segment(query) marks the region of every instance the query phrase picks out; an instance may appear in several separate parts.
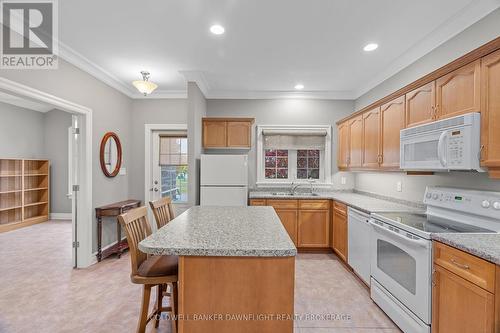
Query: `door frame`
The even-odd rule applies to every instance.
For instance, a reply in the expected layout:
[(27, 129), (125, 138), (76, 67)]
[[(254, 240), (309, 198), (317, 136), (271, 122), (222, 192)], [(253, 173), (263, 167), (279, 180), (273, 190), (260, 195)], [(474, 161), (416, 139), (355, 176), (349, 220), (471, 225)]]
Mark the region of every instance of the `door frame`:
[[(151, 158), (152, 150), (151, 152), (152, 144), (152, 133), (155, 131), (169, 131), (167, 130), (176, 131), (187, 131), (187, 124), (145, 124), (145, 142), (144, 140), (145, 148), (145, 155), (144, 157), (145, 163), (144, 202), (146, 205), (148, 200), (150, 190), (151, 168)], [(153, 228), (156, 228), (156, 224), (152, 223)], [(151, 216), (149, 216), (151, 222)]]
[(79, 248), (78, 257), (77, 268), (83, 268), (92, 265), (95, 261), (95, 257), (92, 252), (92, 226), (93, 222), (92, 205), (92, 125), (92, 109), (55, 96), (23, 84), (1, 77), (0, 78), (0, 91), (23, 98), (51, 105), (58, 109), (72, 114), (76, 114), (83, 117), (85, 121), (85, 133), (79, 133), (83, 136), (82, 141), (86, 148), (82, 151), (80, 170), (80, 194), (81, 200), (78, 201), (77, 214), (78, 223), (77, 228)]

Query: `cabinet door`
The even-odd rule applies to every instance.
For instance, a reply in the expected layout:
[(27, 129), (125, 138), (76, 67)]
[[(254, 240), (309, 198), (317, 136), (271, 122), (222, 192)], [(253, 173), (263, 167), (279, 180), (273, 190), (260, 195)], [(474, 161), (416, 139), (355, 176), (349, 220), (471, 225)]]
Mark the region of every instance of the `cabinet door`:
[(297, 247), (297, 241), (297, 214), (298, 216), (297, 210), (293, 209), (276, 209), (276, 212), (280, 219), (284, 227), (292, 240)]
[(379, 146), (380, 138), (379, 140), (380, 132), (380, 108), (376, 108), (366, 112), (362, 116), (363, 122), (362, 129), (362, 166), (365, 168), (369, 168), (374, 169), (379, 167), (380, 157)]
[(434, 120), (435, 92), (435, 82), (433, 81), (406, 94), (405, 98), (406, 100), (406, 127), (410, 127), (430, 122)]
[(482, 59), (482, 71), (481, 75), (482, 87), (482, 111), (481, 120), (482, 124), (481, 135), (482, 152), (481, 161), (482, 165), (490, 168), (490, 175), (496, 178), (500, 178), (500, 92), (500, 50), (487, 56)]
[(435, 265), (432, 298), (432, 333), (439, 333), (476, 332), (489, 333), (494, 333), (494, 295), (452, 273), (438, 265)]
[(405, 97), (402, 96), (390, 102), (389, 102), (381, 107), (380, 123), (381, 139), (380, 147), (381, 161), (381, 167), (395, 169), (400, 167), (400, 130), (404, 128), (405, 124)]
[(335, 209), (334, 208), (333, 231), (333, 247), (337, 255), (345, 262), (347, 262), (348, 248), (347, 246), (348, 242), (347, 216)]
[(436, 112), (439, 119), (451, 117), (472, 112), (480, 112), (480, 59), (452, 72), (436, 80)]
[(349, 141), (349, 152), (348, 167), (359, 168), (362, 166), (362, 117), (361, 115), (353, 119), (349, 120), (349, 129), (348, 127), (349, 135), (348, 133)]
[(203, 148), (215, 148), (226, 147), (226, 121), (217, 121), (203, 120)]
[(227, 121), (227, 147), (234, 147), (251, 148), (251, 122), (235, 121)]
[(337, 163), (339, 169), (344, 169), (348, 168), (349, 139), (348, 134), (348, 123), (344, 122), (338, 126), (338, 142)]
[(250, 199), (250, 206), (264, 206), (268, 205), (266, 203), (266, 199)]
[(298, 247), (328, 247), (329, 243), (329, 210), (299, 210), (298, 227)]

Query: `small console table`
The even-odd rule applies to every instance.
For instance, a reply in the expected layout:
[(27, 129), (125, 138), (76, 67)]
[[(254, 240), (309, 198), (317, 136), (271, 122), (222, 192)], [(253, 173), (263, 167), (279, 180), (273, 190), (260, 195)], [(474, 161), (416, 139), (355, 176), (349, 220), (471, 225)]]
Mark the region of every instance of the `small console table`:
[[(132, 209), (140, 206), (141, 202), (140, 200), (127, 200), (125, 201), (118, 202), (96, 208), (97, 227), (98, 239), (97, 243), (98, 248), (97, 257), (98, 262), (112, 254), (117, 254), (119, 259), (124, 250), (128, 249), (127, 240), (121, 240), (121, 226), (116, 217)], [(117, 227), (117, 242), (113, 245), (103, 251), (102, 250), (102, 217), (113, 217), (116, 219)]]

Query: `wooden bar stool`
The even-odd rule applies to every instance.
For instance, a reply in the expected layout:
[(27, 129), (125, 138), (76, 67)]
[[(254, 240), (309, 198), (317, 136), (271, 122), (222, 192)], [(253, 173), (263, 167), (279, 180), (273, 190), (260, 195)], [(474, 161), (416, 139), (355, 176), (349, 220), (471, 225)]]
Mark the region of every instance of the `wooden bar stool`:
[(172, 202), (171, 198), (165, 197), (154, 201), (150, 201), (149, 203), (154, 215), (157, 226), (157, 230), (164, 226), (173, 219), (175, 218), (175, 214), (173, 209)]
[[(171, 312), (172, 332), (176, 333), (177, 329), (176, 320), (173, 319), (176, 314), (177, 302), (178, 260), (178, 256), (149, 256), (139, 250), (138, 243), (151, 234), (151, 227), (147, 218), (147, 208), (144, 206), (132, 210), (127, 213), (118, 216), (121, 226), (125, 230), (130, 251), (131, 265), (132, 270), (131, 275), (131, 279), (132, 283), (143, 285), (143, 293), (140, 317), (137, 328), (137, 333), (144, 333), (147, 324), (151, 319), (155, 318), (155, 327), (158, 327), (160, 316), (162, 312)], [(156, 286), (158, 287), (156, 305), (154, 311), (148, 315), (151, 289)], [(170, 307), (163, 307), (162, 302), (164, 295), (164, 289), (166, 285), (172, 285)]]

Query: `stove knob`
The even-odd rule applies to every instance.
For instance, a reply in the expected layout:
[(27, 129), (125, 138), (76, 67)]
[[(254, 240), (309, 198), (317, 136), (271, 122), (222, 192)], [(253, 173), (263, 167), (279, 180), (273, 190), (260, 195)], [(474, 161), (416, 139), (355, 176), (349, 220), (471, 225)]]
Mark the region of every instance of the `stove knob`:
[(434, 193), (432, 196), (433, 199), (436, 200), (438, 199), (438, 194)]
[(483, 202), (482, 200), (481, 206), (484, 208), (489, 208), (490, 206), (490, 202), (488, 200), (484, 200)]
[(427, 193), (426, 196), (426, 198), (430, 199), (432, 196), (432, 194), (431, 193)]
[(493, 204), (493, 208), (497, 210), (500, 210), (500, 202), (494, 202)]

